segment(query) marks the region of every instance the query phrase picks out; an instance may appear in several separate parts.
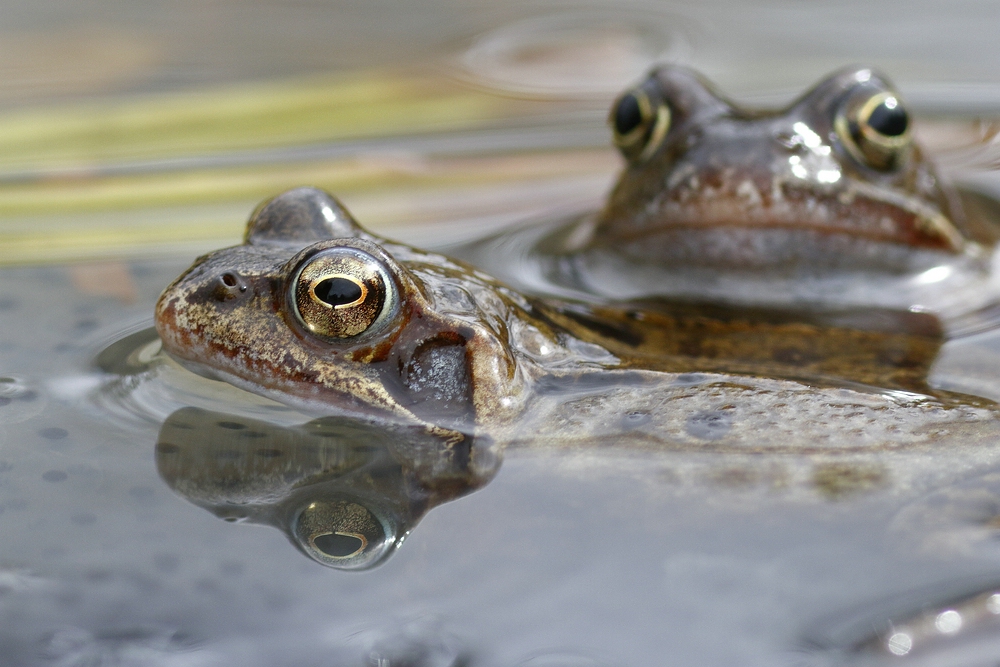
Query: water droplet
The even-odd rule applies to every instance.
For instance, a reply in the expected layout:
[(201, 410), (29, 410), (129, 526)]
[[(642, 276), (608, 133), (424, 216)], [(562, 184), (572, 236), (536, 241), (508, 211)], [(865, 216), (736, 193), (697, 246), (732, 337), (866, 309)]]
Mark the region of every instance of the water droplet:
[(934, 624), (936, 629), (943, 634), (952, 634), (956, 633), (961, 629), (963, 621), (962, 616), (956, 610), (946, 610), (937, 615)]
[(896, 632), (888, 638), (886, 645), (888, 650), (894, 655), (901, 656), (908, 654), (911, 650), (913, 645), (912, 639), (909, 634), (902, 632)]

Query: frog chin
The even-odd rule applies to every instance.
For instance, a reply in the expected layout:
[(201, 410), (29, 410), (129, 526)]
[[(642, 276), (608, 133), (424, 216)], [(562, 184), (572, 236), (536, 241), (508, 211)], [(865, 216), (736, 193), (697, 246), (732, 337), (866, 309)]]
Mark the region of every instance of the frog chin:
[(313, 385), (303, 384), (288, 380), (279, 382), (270, 377), (261, 382), (237, 372), (226, 370), (216, 365), (190, 359), (164, 348), (166, 353), (183, 368), (203, 378), (228, 384), (249, 393), (269, 399), (307, 415), (344, 417), (370, 423), (389, 424), (427, 428), (429, 432), (459, 440), (462, 434), (467, 433), (466, 429), (457, 430), (429, 423), (401, 406), (393, 406), (397, 409), (366, 403), (347, 393), (336, 392)]
[(279, 393), (277, 389), (272, 389), (236, 374), (222, 370), (214, 366), (198, 361), (191, 360), (172, 352), (168, 349), (163, 349), (171, 359), (186, 370), (206, 379), (217, 382), (227, 383), (254, 394), (261, 395), (281, 403), (288, 403), (288, 400), (281, 400), (286, 396)]
[(193, 373), (209, 380), (223, 382), (229, 381), (218, 370), (202, 363), (189, 360), (173, 354), (166, 350), (168, 356), (184, 368)]

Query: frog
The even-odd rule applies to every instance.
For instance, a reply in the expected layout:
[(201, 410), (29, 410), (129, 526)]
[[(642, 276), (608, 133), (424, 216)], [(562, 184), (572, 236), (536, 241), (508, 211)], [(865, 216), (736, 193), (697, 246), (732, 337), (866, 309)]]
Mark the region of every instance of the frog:
[[(473, 475), (485, 468), (481, 452), (523, 445), (541, 433), (552, 443), (605, 436), (626, 431), (638, 447), (761, 447), (760, 429), (780, 432), (782, 447), (830, 442), (830, 424), (850, 424), (850, 437), (864, 443), (929, 442), (933, 425), (989, 420), (990, 407), (928, 387), (926, 377), (944, 338), (938, 319), (929, 313), (878, 310), (829, 312), (792, 318), (780, 311), (696, 307), (682, 303), (586, 303), (522, 293), (462, 261), (380, 237), (363, 228), (337, 199), (322, 190), (303, 186), (263, 203), (250, 217), (243, 244), (206, 254), (164, 291), (156, 304), (155, 323), (164, 351), (186, 368), (308, 412), (424, 429)], [(879, 421), (889, 411), (895, 418)]]
[(782, 110), (751, 109), (729, 100), (695, 71), (674, 64), (654, 68), (645, 79), (622, 93), (612, 105), (608, 121), (625, 166), (601, 210), (531, 238), (534, 281), (505, 267), (497, 248), (511, 239), (490, 239), (459, 251), (461, 256), (513, 285), (548, 284), (562, 287), (574, 298), (602, 298), (611, 301), (655, 295), (703, 301), (802, 308), (813, 304), (926, 308), (951, 315), (984, 305), (992, 252), (998, 238), (997, 207), (989, 198), (945, 180), (914, 138), (914, 126), (905, 101), (887, 77), (868, 67), (849, 67), (831, 74)]
[[(869, 433), (883, 410), (896, 415), (911, 427), (874, 437), (925, 442), (930, 423), (992, 419), (988, 402), (932, 388), (926, 377), (948, 333), (940, 317), (915, 304), (837, 301), (846, 291), (834, 281), (832, 306), (715, 300), (712, 289), (737, 280), (759, 288), (751, 276), (780, 277), (802, 286), (823, 273), (911, 281), (963, 263), (982, 268), (990, 241), (988, 225), (966, 213), (961, 200), (914, 143), (908, 112), (886, 78), (865, 67), (836, 72), (782, 111), (748, 111), (726, 101), (692, 70), (665, 65), (617, 99), (610, 116), (615, 142), (629, 162), (599, 213), (538, 235), (537, 253), (547, 253), (550, 268), (579, 285), (597, 280), (603, 287), (541, 293), (517, 288), (476, 262), (420, 249), (376, 235), (359, 224), (337, 198), (314, 187), (295, 188), (262, 204), (250, 216), (242, 244), (205, 255), (162, 293), (155, 311), (156, 328), (168, 355), (193, 371), (309, 411), (420, 426), (468, 460), (472, 441), (519, 442), (533, 433), (589, 435), (629, 429), (661, 445), (688, 446), (693, 441), (755, 442), (761, 423), (773, 430), (775, 410), (815, 426), (790, 430), (782, 436), (799, 442), (829, 441), (828, 427), (844, 414), (862, 415)], [(710, 289), (697, 301), (644, 288), (645, 277), (701, 276)], [(596, 415), (581, 422), (572, 411)]]

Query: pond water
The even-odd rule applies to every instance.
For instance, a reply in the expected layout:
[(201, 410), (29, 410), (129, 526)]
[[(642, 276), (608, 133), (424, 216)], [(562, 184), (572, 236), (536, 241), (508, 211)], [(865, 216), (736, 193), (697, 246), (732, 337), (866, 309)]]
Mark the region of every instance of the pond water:
[[(899, 414), (929, 410), (909, 393), (874, 394), (866, 404), (831, 393), (815, 412), (854, 419), (839, 432), (818, 417), (783, 423), (779, 403), (730, 410), (691, 377), (674, 424), (681, 445), (658, 448), (645, 412), (619, 404), (584, 438), (549, 427), (503, 451), (477, 451), (477, 475), (451, 475), (417, 437), (312, 416), (191, 373), (164, 356), (151, 326), (156, 297), (200, 253), (237, 242), (257, 202), (290, 187), (311, 183), (335, 191), (368, 228), (413, 244), (445, 250), (509, 227), (556, 221), (598, 208), (620, 165), (603, 122), (610, 99), (657, 59), (691, 64), (740, 100), (780, 105), (834, 68), (861, 61), (886, 69), (914, 107), (920, 135), (949, 175), (986, 193), (997, 192), (993, 119), (1000, 110), (1000, 84), (988, 3), (894, 5), (873, 3), (449, 3), (427, 0), (411, 3), (95, 3), (5, 4), (0, 92), (0, 598), (0, 665), (352, 665), (378, 667), (696, 665), (995, 665), (1000, 651), (1000, 420), (989, 401), (1000, 399), (995, 313), (957, 320), (928, 373), (936, 388), (970, 394), (960, 416), (926, 417), (915, 430)], [(303, 506), (354, 514), (354, 529), (310, 542), (297, 532)], [(871, 432), (894, 446), (866, 446)]]

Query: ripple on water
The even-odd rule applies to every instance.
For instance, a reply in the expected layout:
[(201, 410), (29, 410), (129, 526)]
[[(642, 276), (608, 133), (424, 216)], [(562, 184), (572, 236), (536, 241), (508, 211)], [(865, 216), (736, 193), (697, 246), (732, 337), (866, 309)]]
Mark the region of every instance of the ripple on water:
[(933, 667), (984, 667), (996, 665), (996, 657), (1000, 652), (1000, 587), (996, 582), (978, 583), (965, 581), (906, 593), (884, 601), (875, 603), (830, 621), (810, 636), (806, 641), (826, 657), (814, 664), (859, 665), (914, 665)]
[(109, 417), (123, 424), (150, 423), (162, 423), (171, 413), (184, 406), (193, 405), (249, 417), (262, 417), (276, 423), (293, 424), (307, 421), (308, 417), (274, 401), (246, 392), (227, 383), (204, 378), (181, 367), (162, 351), (155, 330), (150, 327), (130, 334), (112, 342), (98, 354), (95, 365), (107, 375), (89, 395), (90, 402), (103, 418)]
[(22, 422), (35, 416), (41, 412), (47, 403), (45, 395), (37, 388), (23, 378), (11, 376), (0, 376), (0, 424)]
[(534, 655), (518, 663), (518, 667), (605, 667), (607, 663), (599, 661), (593, 658), (575, 653), (565, 652), (550, 652)]
[(362, 631), (358, 637), (367, 647), (367, 664), (371, 667), (391, 667), (397, 665), (404, 665), (408, 667), (458, 667), (469, 664), (469, 658), (456, 638), (452, 636), (441, 627), (441, 623), (435, 618), (424, 618), (415, 620), (394, 631)]
[(40, 652), (41, 656), (60, 665), (92, 665), (141, 666), (155, 667), (173, 665), (187, 665), (192, 666), (210, 664), (205, 655), (199, 656), (197, 650), (184, 635), (168, 628), (146, 627), (124, 628), (117, 630), (107, 630), (95, 633), (78, 627), (68, 626), (51, 632), (43, 641)]
[(903, 541), (910, 548), (927, 553), (985, 557), (1000, 560), (1000, 471), (993, 470), (935, 489), (900, 509), (893, 518), (889, 528), (894, 539)]
[(545, 15), (507, 25), (479, 37), (461, 58), (462, 74), (477, 84), (504, 91), (548, 97), (596, 97), (604, 101), (618, 92), (625, 83), (638, 78), (655, 62), (687, 62), (690, 58), (693, 23), (689, 18), (665, 12), (654, 6), (636, 7), (617, 6), (608, 9), (590, 8)]

